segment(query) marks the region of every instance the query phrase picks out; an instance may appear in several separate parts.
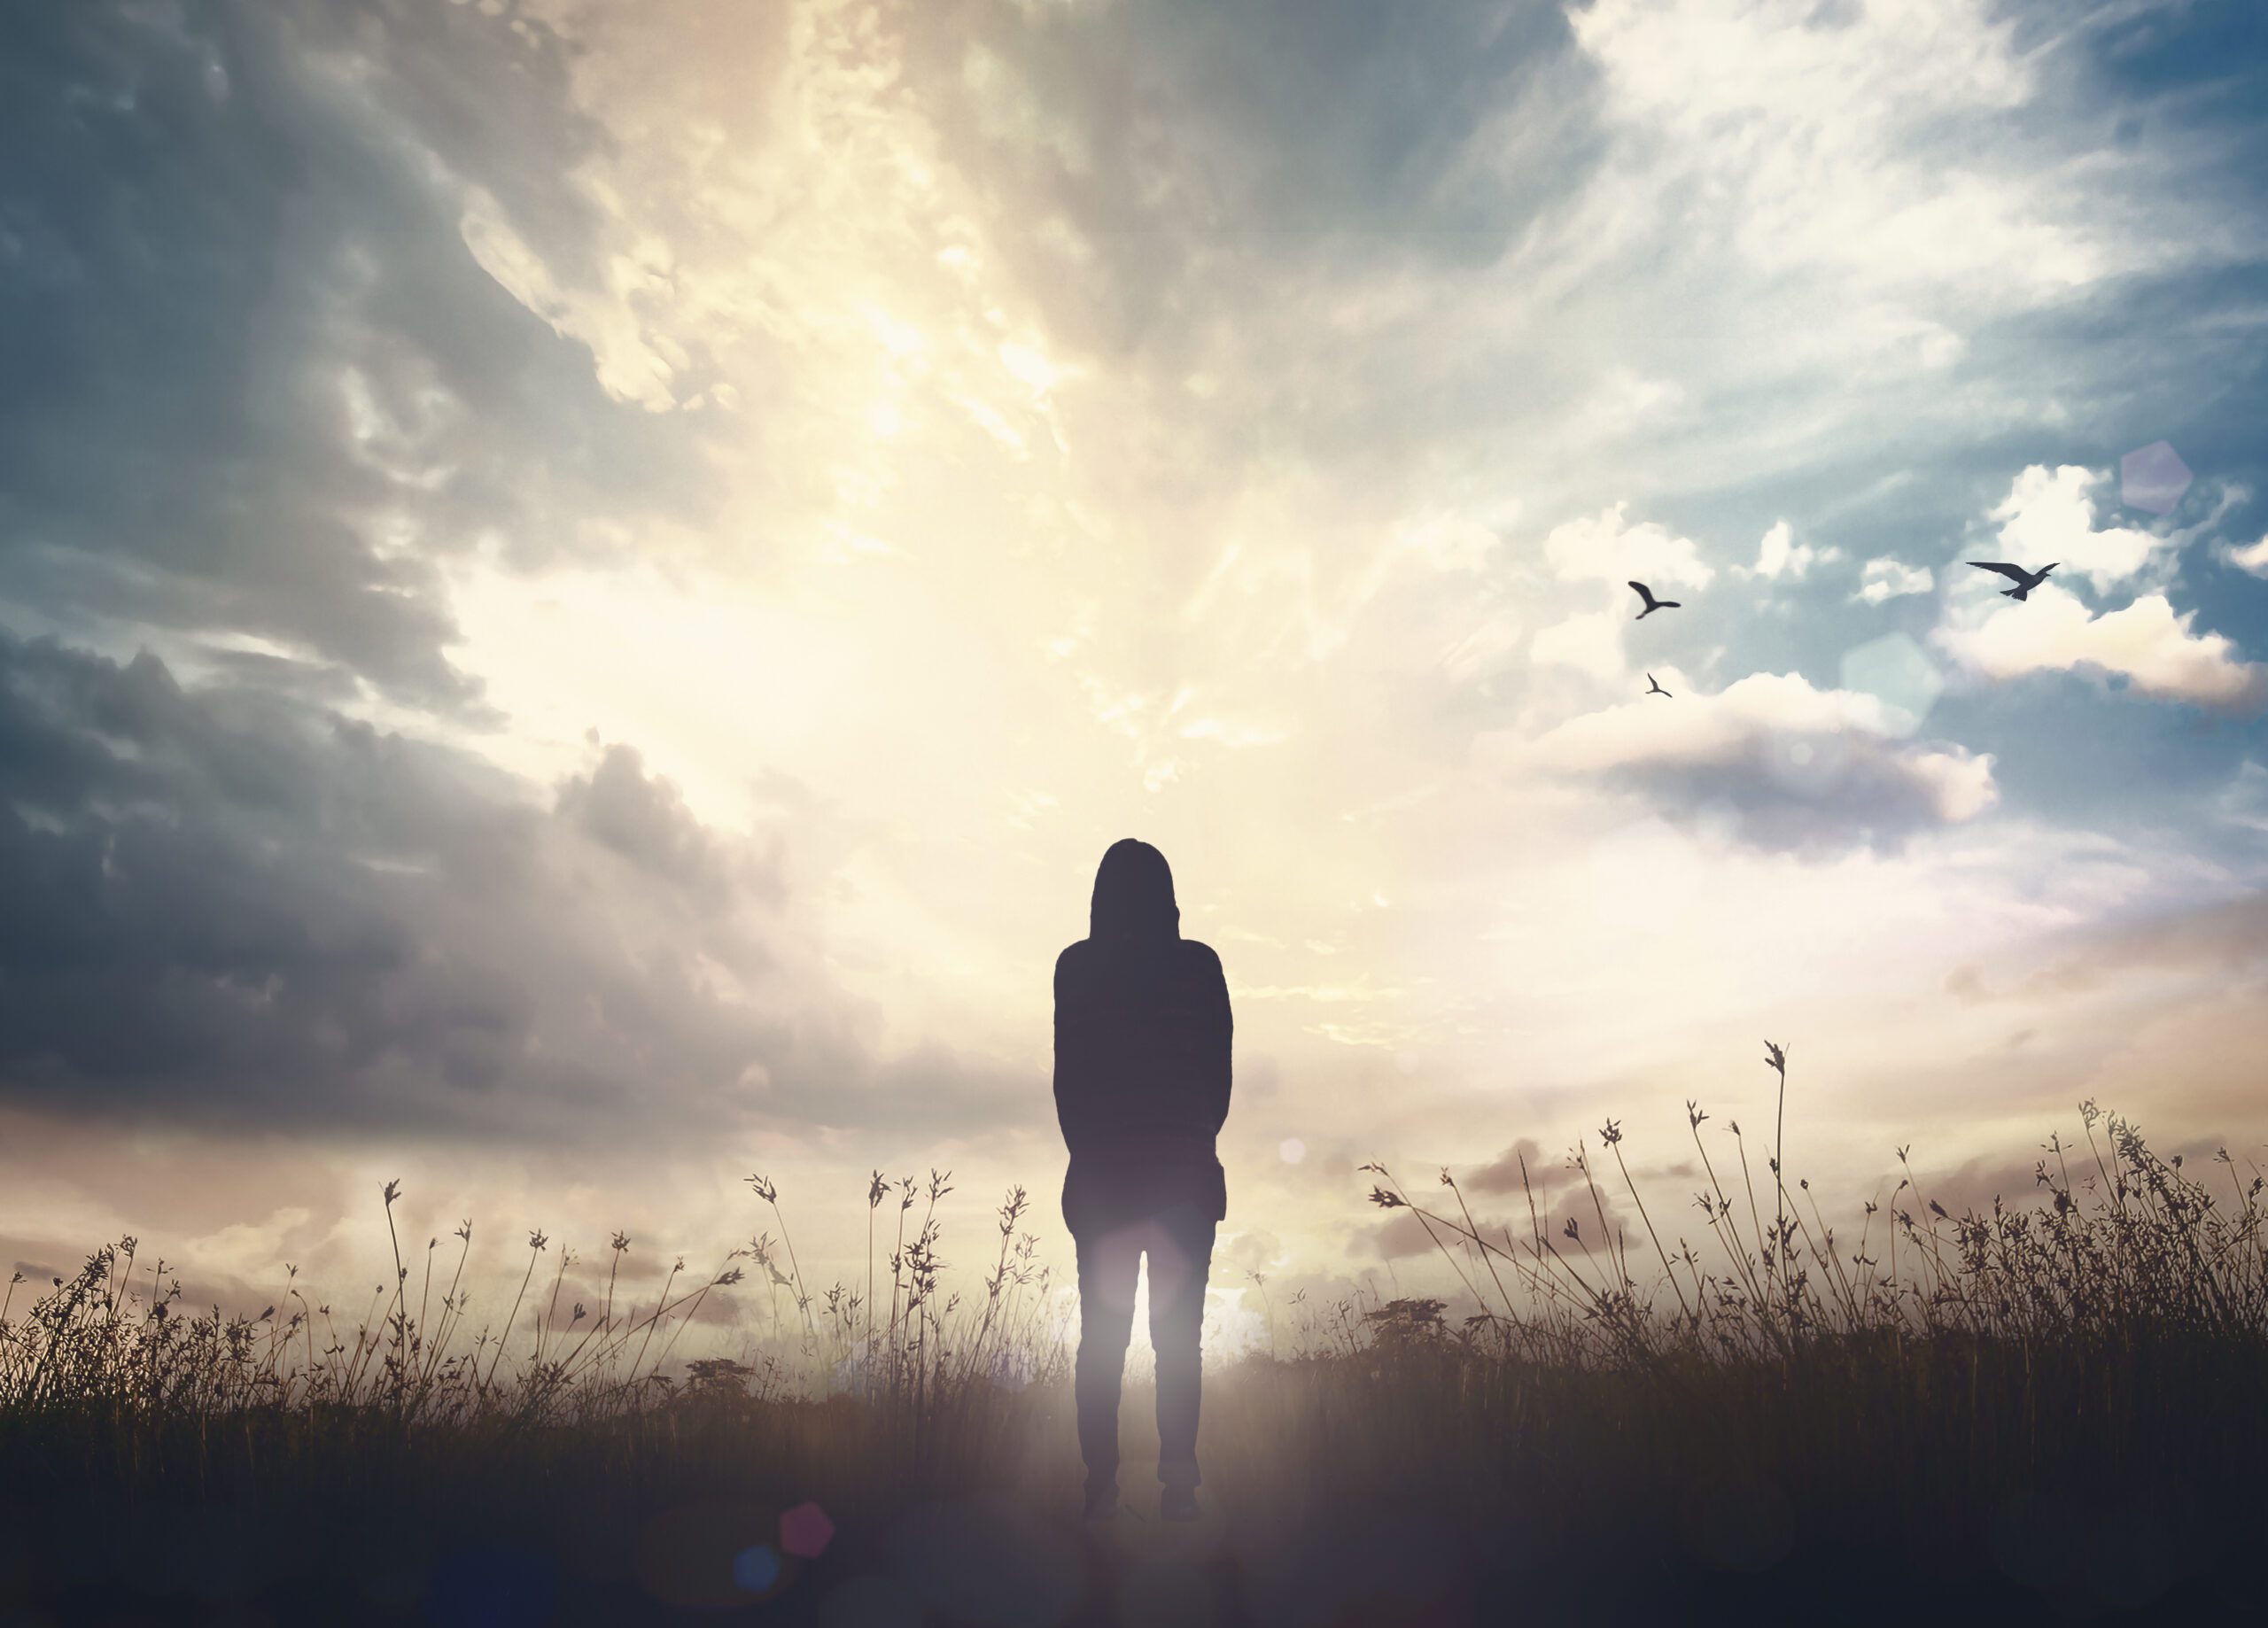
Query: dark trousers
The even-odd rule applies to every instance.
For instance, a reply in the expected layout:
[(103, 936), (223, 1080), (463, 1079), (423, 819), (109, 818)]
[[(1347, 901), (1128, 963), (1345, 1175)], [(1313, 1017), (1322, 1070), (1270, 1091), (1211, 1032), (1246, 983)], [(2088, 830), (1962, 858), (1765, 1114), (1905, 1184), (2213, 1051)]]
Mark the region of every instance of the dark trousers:
[(1160, 1440), (1159, 1481), (1167, 1485), (1194, 1488), (1200, 1482), (1196, 1454), (1201, 1370), (1200, 1330), (1216, 1224), (1195, 1205), (1185, 1204), (1112, 1229), (1075, 1234), (1082, 1327), (1074, 1376), (1079, 1437), (1091, 1488), (1115, 1483), (1119, 1463), (1119, 1410), (1124, 1361), (1131, 1332), (1138, 1261), (1147, 1254), (1150, 1339), (1155, 1354), (1157, 1423)]

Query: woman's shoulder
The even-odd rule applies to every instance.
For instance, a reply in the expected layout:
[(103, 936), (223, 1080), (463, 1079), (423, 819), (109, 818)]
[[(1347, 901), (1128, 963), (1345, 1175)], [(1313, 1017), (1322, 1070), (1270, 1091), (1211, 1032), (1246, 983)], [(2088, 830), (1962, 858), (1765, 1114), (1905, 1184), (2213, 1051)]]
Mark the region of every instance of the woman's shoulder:
[(1184, 938), (1180, 941), (1180, 956), (1192, 967), (1208, 972), (1221, 971), (1222, 964), (1217, 953), (1209, 944), (1196, 940)]
[(1109, 957), (1104, 947), (1099, 947), (1092, 939), (1080, 939), (1067, 944), (1058, 956), (1055, 965), (1054, 977), (1059, 987), (1070, 983), (1091, 983), (1099, 979), (1107, 981), (1109, 974)]
[[(1059, 953), (1054, 967), (1058, 980), (1088, 972), (1105, 972), (1114, 962), (1110, 956), (1099, 950), (1093, 939), (1082, 939), (1070, 942)], [(1219, 956), (1210, 945), (1200, 941), (1184, 938), (1175, 940), (1167, 965), (1175, 965), (1184, 971), (1207, 974), (1219, 973), (1223, 968)]]

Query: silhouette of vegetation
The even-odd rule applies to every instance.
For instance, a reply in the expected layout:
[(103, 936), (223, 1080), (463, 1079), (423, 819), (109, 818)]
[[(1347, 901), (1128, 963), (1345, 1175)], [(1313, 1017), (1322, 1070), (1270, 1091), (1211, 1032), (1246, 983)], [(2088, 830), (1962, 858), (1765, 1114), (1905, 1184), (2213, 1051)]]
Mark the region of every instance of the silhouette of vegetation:
[[(1487, 1600), (1516, 1601), (1524, 1621), (1684, 1620), (1759, 1609), (1812, 1583), (1838, 1589), (1833, 1621), (2031, 1619), (2047, 1610), (2225, 1609), (2238, 1601), (2239, 1534), (2261, 1514), (2268, 1307), (2262, 1176), (2225, 1150), (2197, 1169), (2088, 1102), (2079, 1144), (2045, 1143), (2029, 1195), (1956, 1213), (1907, 1164), (1894, 1193), (1833, 1225), (1810, 1187), (1687, 1105), (1699, 1171), (1689, 1242), (1631, 1177), (1615, 1121), (1571, 1151), (1577, 1211), (1549, 1209), (1530, 1183), (1525, 1229), (1480, 1221), (1449, 1171), (1417, 1188), (1371, 1165), (1371, 1204), (1411, 1213), (1438, 1246), (1456, 1292), (1281, 1306), (1293, 1326), (1209, 1375), (1205, 1425), (1224, 1539), (1194, 1560), (1217, 1621), (1416, 1621), (1449, 1601), (1491, 1621)], [(239, 1592), (279, 1615), (318, 1597), (330, 1621), (418, 1620), (463, 1543), (517, 1544), (567, 1581), (545, 1621), (667, 1619), (639, 1533), (692, 1500), (775, 1512), (815, 1500), (843, 1539), (762, 1575), (772, 1620), (812, 1620), (829, 1591), (906, 1562), (887, 1536), (923, 1508), (1018, 1509), (1031, 1545), (1105, 1544), (1078, 1533), (1067, 1330), (1015, 1190), (1000, 1206), (978, 1285), (949, 1292), (936, 1208), (951, 1181), (874, 1176), (866, 1195), (882, 1272), (814, 1292), (795, 1263), (776, 1188), (756, 1184), (777, 1226), (703, 1271), (676, 1262), (657, 1290), (557, 1306), (567, 1252), (537, 1232), (506, 1319), (485, 1325), (462, 1293), (470, 1223), (415, 1277), (392, 1242), (392, 1280), (346, 1327), (296, 1279), (258, 1316), (185, 1309), (169, 1268), (122, 1238), (46, 1285), (12, 1283), (0, 1313), (0, 1449), (20, 1554), (0, 1554), (0, 1586), (67, 1621), (128, 1603), (199, 1599), (177, 1542), (121, 1569), (115, 1548), (150, 1510), (214, 1510), (200, 1554), (237, 1554)], [(775, 1296), (774, 1334), (739, 1356), (672, 1357), (693, 1317), (718, 1296)], [(345, 1570), (335, 1548), (278, 1538), (322, 1523), (400, 1536), (408, 1569)], [(1303, 1606), (1299, 1557), (1325, 1544), (1344, 1576), (1328, 1609)], [(1111, 1619), (1110, 1558), (1093, 1552), (1081, 1609)], [(987, 1563), (1013, 1580), (1021, 1547)], [(1852, 1578), (1896, 1577), (1893, 1599)]]

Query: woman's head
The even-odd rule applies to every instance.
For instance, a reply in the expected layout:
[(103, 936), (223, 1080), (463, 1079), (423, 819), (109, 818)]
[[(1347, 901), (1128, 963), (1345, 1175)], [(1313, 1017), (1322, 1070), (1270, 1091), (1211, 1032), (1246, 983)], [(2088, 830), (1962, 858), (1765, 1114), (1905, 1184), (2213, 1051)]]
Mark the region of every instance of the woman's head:
[(1091, 908), (1091, 938), (1100, 941), (1144, 941), (1178, 938), (1178, 913), (1169, 867), (1161, 851), (1146, 843), (1129, 837), (1114, 843), (1105, 853), (1097, 872)]

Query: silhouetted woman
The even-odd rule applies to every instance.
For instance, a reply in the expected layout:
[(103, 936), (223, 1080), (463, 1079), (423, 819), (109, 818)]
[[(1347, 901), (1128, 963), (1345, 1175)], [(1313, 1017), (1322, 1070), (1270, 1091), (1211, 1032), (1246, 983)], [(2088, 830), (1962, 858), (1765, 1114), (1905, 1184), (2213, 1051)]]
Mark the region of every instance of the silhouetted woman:
[(1161, 853), (1146, 843), (1126, 838), (1106, 851), (1094, 880), (1089, 938), (1068, 945), (1056, 962), (1054, 1097), (1069, 1156), (1062, 1211), (1076, 1244), (1082, 1318), (1075, 1386), (1089, 1515), (1107, 1513), (1117, 1504), (1119, 1399), (1140, 1257), (1148, 1255), (1150, 1333), (1156, 1361), (1161, 1511), (1169, 1519), (1195, 1516), (1201, 1318), (1216, 1224), (1225, 1216), (1224, 1175), (1214, 1148), (1231, 1096), (1232, 1019), (1221, 961), (1209, 946), (1181, 937), (1170, 872)]

